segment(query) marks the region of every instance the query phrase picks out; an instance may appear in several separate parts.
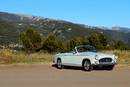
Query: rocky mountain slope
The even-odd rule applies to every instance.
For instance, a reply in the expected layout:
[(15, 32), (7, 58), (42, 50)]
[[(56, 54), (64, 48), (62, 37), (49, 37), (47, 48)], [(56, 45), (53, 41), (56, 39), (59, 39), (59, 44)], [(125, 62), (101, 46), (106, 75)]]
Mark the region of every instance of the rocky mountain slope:
[(60, 37), (67, 40), (69, 38), (77, 36), (87, 36), (93, 33), (94, 32), (104, 33), (110, 40), (120, 40), (130, 45), (130, 29), (126, 28), (118, 27), (114, 27), (111, 29), (104, 28), (98, 27), (89, 26), (80, 24), (78, 24), (66, 21), (61, 20), (57, 20), (46, 18), (35, 16), (29, 15), (17, 14), (2, 12), (0, 12), (0, 45), (3, 45), (13, 43), (18, 43), (19, 41), (19, 34), (24, 31), (30, 26), (31, 26), (37, 29), (41, 34), (42, 35), (46, 36), (48, 33), (52, 32), (56, 34)]

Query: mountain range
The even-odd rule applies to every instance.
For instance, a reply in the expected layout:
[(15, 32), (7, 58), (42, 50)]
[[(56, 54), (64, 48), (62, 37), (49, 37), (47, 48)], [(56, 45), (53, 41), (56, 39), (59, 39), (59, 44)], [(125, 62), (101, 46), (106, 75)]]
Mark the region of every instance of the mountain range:
[(38, 16), (29, 15), (21, 14), (17, 14), (4, 12), (0, 12), (0, 45), (4, 45), (14, 43), (18, 43), (19, 41), (19, 34), (24, 31), (30, 26), (31, 26), (38, 30), (39, 31), (41, 35), (46, 36), (48, 33), (52, 32), (56, 34), (57, 34), (57, 36), (62, 38), (66, 40), (69, 38), (73, 37), (82, 36), (87, 36), (93, 33), (94, 32), (104, 33), (111, 41), (114, 40), (119, 40), (124, 42), (125, 43), (130, 45), (130, 28), (120, 27), (117, 26), (115, 27), (110, 28), (97, 26), (92, 26), (81, 24), (74, 23), (62, 20), (58, 20), (47, 18), (42, 17)]

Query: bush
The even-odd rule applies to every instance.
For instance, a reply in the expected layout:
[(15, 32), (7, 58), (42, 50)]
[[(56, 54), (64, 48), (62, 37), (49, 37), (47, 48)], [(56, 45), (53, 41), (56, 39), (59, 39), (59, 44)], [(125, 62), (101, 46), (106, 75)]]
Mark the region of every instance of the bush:
[(124, 43), (121, 41), (117, 41), (116, 43), (115, 41), (114, 48), (120, 50), (124, 50), (128, 49), (128, 46)]
[(52, 34), (48, 35), (48, 36), (44, 42), (43, 43), (43, 48), (42, 46), (43, 50), (44, 50), (50, 53), (53, 53), (59, 51), (64, 50), (64, 46), (61, 40), (57, 38), (54, 34)]
[(105, 35), (101, 34), (92, 34), (92, 35), (88, 37), (89, 44), (96, 47), (98, 49), (105, 49), (107, 46), (108, 42), (107, 41), (107, 37)]
[(90, 45), (95, 46), (98, 50), (111, 49), (116, 49), (123, 50), (128, 49), (128, 46), (122, 42), (121, 41), (113, 42), (108, 42), (108, 38), (102, 33), (93, 33), (93, 34), (89, 36), (85, 36), (75, 37), (69, 39), (65, 38), (68, 40), (64, 41), (63, 40), (63, 39), (57, 37), (55, 34), (51, 33), (46, 37), (45, 36), (44, 41), (42, 40), (43, 38), (41, 38), (40, 33), (34, 29), (30, 28), (27, 31), (20, 34), (20, 38), (22, 43), (25, 48), (26, 51), (29, 52), (37, 52), (41, 50), (43, 50), (50, 53), (60, 52), (66, 50), (72, 50), (75, 46), (82, 45)]
[(30, 27), (27, 31), (20, 34), (20, 39), (23, 45), (24, 46), (26, 51), (29, 52), (34, 52), (41, 47), (42, 40), (39, 32), (31, 28)]
[(7, 63), (12, 63), (13, 54), (11, 50), (9, 49), (2, 49), (4, 50), (0, 50), (0, 65), (2, 63), (3, 64), (4, 63), (9, 64)]
[(67, 44), (67, 48), (68, 50), (72, 50), (75, 46), (77, 46), (81, 44), (81, 41), (77, 38), (76, 37), (71, 39), (70, 39)]

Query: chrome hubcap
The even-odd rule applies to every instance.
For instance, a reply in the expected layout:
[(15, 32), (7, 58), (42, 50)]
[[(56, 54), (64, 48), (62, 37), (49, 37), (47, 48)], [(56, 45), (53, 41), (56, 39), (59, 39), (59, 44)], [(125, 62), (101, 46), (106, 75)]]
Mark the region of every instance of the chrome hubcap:
[(89, 70), (90, 66), (90, 65), (86, 60), (84, 64), (84, 69), (87, 70)]
[(62, 61), (58, 60), (57, 64), (60, 69), (61, 66), (61, 62)]

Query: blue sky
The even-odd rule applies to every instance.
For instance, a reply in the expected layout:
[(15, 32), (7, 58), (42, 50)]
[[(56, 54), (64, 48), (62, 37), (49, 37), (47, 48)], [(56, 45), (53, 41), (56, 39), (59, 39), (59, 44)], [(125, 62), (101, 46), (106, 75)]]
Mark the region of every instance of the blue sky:
[(70, 21), (76, 23), (91, 25), (98, 26), (105, 26), (110, 27), (115, 26), (130, 27), (130, 0), (1, 0), (0, 3), (0, 11), (5, 12), (18, 13), (27, 14), (31, 14), (33, 15), (47, 17), (55, 19), (60, 19)]

